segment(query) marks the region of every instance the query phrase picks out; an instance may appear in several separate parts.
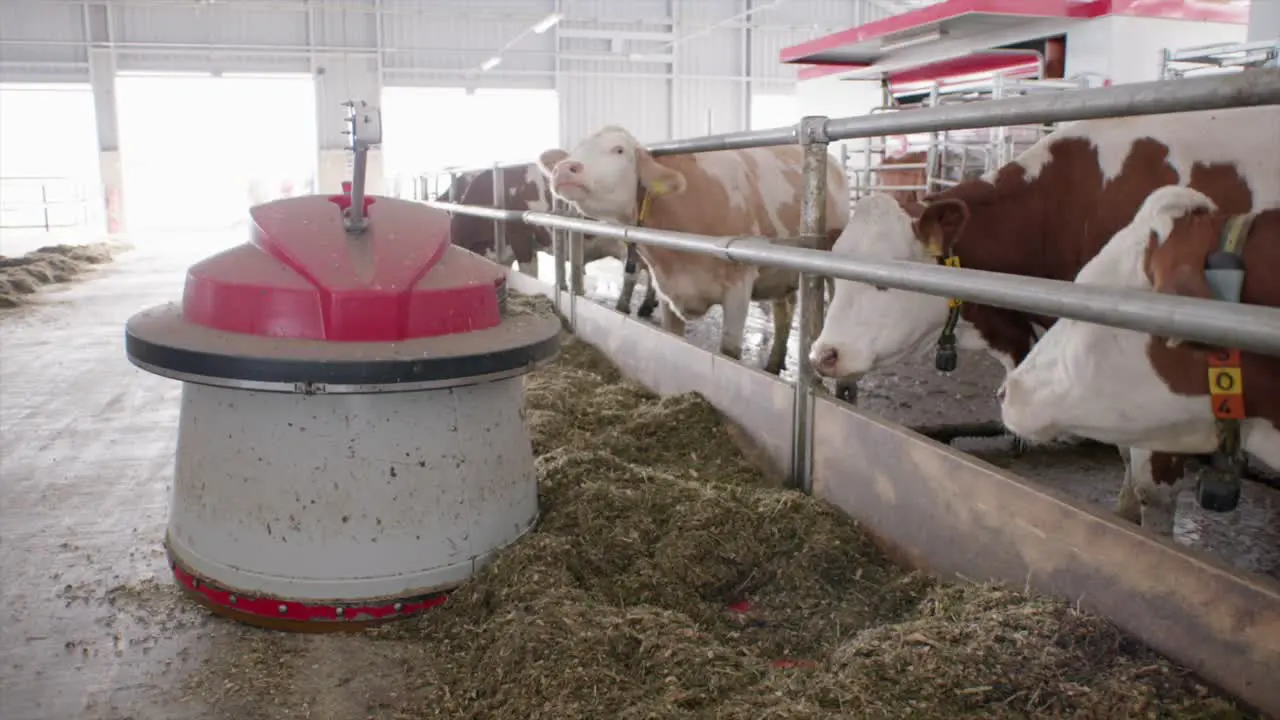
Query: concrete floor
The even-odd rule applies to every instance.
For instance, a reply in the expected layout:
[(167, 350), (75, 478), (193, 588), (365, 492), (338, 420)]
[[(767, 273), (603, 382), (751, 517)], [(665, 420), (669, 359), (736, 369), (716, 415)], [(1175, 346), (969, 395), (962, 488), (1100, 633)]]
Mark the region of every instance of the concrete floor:
[[(185, 267), (238, 238), (188, 235), (144, 244), (72, 285), (47, 289), (29, 306), (0, 313), (0, 560), (4, 580), (0, 584), (0, 716), (3, 720), (248, 718), (305, 716), (292, 713), (268, 715), (236, 705), (233, 687), (215, 709), (187, 689), (188, 674), (252, 642), (257, 631), (210, 617), (181, 599), (173, 587), (162, 549), (176, 436), (179, 384), (135, 370), (123, 353), (123, 324), (137, 310), (180, 297)], [(994, 366), (980, 356), (966, 357), (956, 377), (942, 377), (923, 364), (880, 376), (862, 385), (862, 405), (907, 423), (991, 419), (995, 405), (990, 395)], [(1280, 576), (1279, 501), (1275, 492), (1251, 484), (1239, 512), (1211, 517), (1186, 501), (1178, 540), (1216, 551), (1238, 567)], [(1015, 460), (1008, 456), (1006, 440), (978, 442), (983, 457), (1078, 496), (1110, 502), (1120, 469), (1112, 450), (1097, 447), (1034, 452)], [(303, 645), (289, 662), (304, 668), (319, 668), (318, 660), (342, 655), (343, 640), (319, 640)], [(621, 267), (602, 262), (590, 269), (590, 290), (594, 298), (612, 303)], [(703, 347), (716, 347), (717, 322), (713, 319), (692, 330), (690, 339)], [(767, 317), (753, 308), (749, 336), (757, 347), (769, 336)], [(323, 717), (366, 717), (362, 711), (346, 706)], [(747, 363), (763, 362), (758, 350), (748, 354)]]
[(61, 720), (75, 718), (216, 718), (196, 702), (174, 703), (177, 679), (206, 656), (215, 637), (244, 632), (230, 623), (212, 622), (168, 591), (154, 592), (156, 584), (173, 588), (162, 548), (173, 463), (180, 384), (135, 370), (123, 353), (123, 325), (131, 313), (181, 295), (184, 267), (228, 242), (227, 237), (190, 237), (180, 247), (136, 249), (71, 285), (45, 289), (32, 305), (0, 313), (0, 435), (4, 436), (0, 467), (0, 565), (3, 569), (0, 600), (6, 616), (0, 630), (0, 718), (7, 720)]

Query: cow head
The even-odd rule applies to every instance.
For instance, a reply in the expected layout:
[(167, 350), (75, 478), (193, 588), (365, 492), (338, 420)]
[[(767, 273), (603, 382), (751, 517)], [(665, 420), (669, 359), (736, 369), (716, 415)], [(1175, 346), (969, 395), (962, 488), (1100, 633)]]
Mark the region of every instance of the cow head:
[[(832, 378), (854, 378), (866, 372), (931, 351), (946, 320), (948, 309), (946, 298), (836, 279), (834, 296), (821, 333), (812, 348), (809, 360), (817, 373)], [(929, 241), (943, 248), (952, 241), (968, 216), (960, 201), (941, 201), (925, 207), (913, 205), (910, 212), (887, 194), (874, 193), (860, 198), (853, 207), (849, 222), (832, 249), (833, 253), (874, 261), (936, 262), (926, 248)], [(973, 333), (961, 333), (961, 346), (971, 346)], [(920, 217), (913, 223), (911, 213)]]
[[(1213, 447), (1210, 407), (1203, 397), (1176, 396), (1152, 366), (1147, 350), (1152, 337), (1147, 333), (1061, 318), (1046, 332), (1023, 361), (1008, 376), (998, 392), (1004, 425), (1013, 433), (1032, 442), (1045, 442), (1069, 434), (1123, 446), (1140, 446), (1163, 452), (1203, 452)], [(1191, 216), (1213, 211), (1214, 203), (1202, 193), (1185, 187), (1165, 186), (1148, 196), (1130, 224), (1121, 230), (1078, 273), (1075, 283), (1157, 291), (1164, 282), (1167, 291), (1189, 281), (1184, 272), (1166, 279), (1159, 273), (1151, 274), (1174, 237), (1188, 230)], [(1202, 275), (1204, 256), (1200, 254), (1196, 271)], [(1207, 426), (1209, 447), (1202, 447)]]
[(570, 152), (559, 149), (546, 150), (539, 158), (539, 166), (550, 180), (552, 192), (571, 203), (583, 214), (597, 219), (627, 224), (634, 223), (638, 212), (638, 186), (659, 194), (682, 193), (687, 185), (684, 175), (659, 164), (629, 132), (619, 127), (609, 125), (587, 138)]

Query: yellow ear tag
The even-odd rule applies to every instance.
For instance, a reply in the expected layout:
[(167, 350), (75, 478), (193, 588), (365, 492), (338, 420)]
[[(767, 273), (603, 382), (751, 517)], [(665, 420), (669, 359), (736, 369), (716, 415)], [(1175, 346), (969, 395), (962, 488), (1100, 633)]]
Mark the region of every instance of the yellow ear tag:
[[(945, 266), (949, 267), (960, 268), (960, 260), (958, 256), (952, 255), (953, 256), (946, 257), (944, 261)], [(948, 307), (953, 309), (961, 307), (962, 301), (954, 298), (948, 298)]]
[(668, 190), (666, 184), (660, 180), (656, 180), (649, 185), (649, 191), (654, 194), (659, 195), (665, 194)]

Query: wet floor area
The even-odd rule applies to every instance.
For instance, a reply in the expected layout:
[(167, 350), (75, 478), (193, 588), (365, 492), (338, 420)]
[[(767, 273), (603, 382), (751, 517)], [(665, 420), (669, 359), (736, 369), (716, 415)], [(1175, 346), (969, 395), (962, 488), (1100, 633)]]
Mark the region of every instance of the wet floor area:
[[(336, 711), (283, 707), (277, 713), (237, 706), (238, 686), (204, 676), (219, 658), (240, 657), (226, 649), (253, 643), (263, 632), (211, 617), (182, 599), (174, 588), (162, 550), (173, 465), (180, 385), (133, 368), (123, 352), (123, 326), (130, 315), (146, 307), (180, 298), (186, 266), (241, 239), (194, 235), (143, 244), (69, 285), (49, 287), (28, 306), (0, 312), (0, 565), (4, 569), (0, 592), (0, 717), (4, 720), (177, 720), (280, 717), (359, 718), (385, 716), (342, 704), (355, 697), (314, 672), (318, 657), (341, 639), (298, 640), (294, 676), (316, 684), (306, 692)], [(982, 356), (965, 357), (955, 377), (941, 377), (925, 363), (868, 379), (861, 387), (861, 405), (905, 424), (994, 419), (993, 381), (999, 370)], [(1250, 484), (1239, 512), (1218, 516), (1203, 514), (1185, 499), (1178, 540), (1213, 550), (1238, 566), (1280, 577), (1275, 529), (1280, 527), (1278, 493)], [(1041, 449), (1013, 459), (1004, 438), (956, 442), (989, 460), (1075, 495), (1110, 504), (1119, 481), (1120, 463), (1110, 448)], [(771, 331), (767, 314), (752, 309), (746, 362), (759, 365)], [(620, 265), (591, 267), (592, 294), (609, 305), (616, 294)], [(717, 345), (718, 311), (691, 329), (691, 341), (711, 349)], [(209, 686), (221, 700), (210, 705)], [(195, 677), (205, 692), (191, 689)]]
[[(998, 423), (999, 411), (994, 393), (1004, 372), (1000, 365), (984, 353), (962, 352), (957, 370), (947, 375), (934, 370), (931, 357), (866, 376), (859, 383), (858, 407), (914, 429), (951, 424)], [(1191, 492), (1181, 497), (1175, 527), (1175, 540), (1181, 544), (1210, 551), (1240, 569), (1280, 578), (1280, 491), (1256, 482), (1246, 482), (1239, 508), (1227, 514), (1201, 510)], [(1097, 504), (1110, 511), (1117, 497), (1124, 467), (1114, 447), (1092, 444), (1034, 447), (1019, 455), (1014, 453), (1011, 437), (962, 437), (951, 441), (952, 446), (1072, 498)], [(761, 368), (766, 361), (773, 333), (768, 305), (753, 304), (748, 317), (743, 362)], [(622, 267), (618, 261), (606, 258), (587, 267), (586, 292), (591, 299), (612, 308), (620, 291)], [(710, 351), (719, 347), (720, 308), (715, 306), (702, 321), (689, 324), (687, 340)], [(793, 381), (798, 349), (798, 325), (793, 325), (783, 377)], [(549, 283), (554, 277), (554, 259), (543, 255), (538, 273)], [(633, 295), (633, 307), (638, 307), (644, 292), (640, 283)], [(658, 324), (657, 313), (648, 321)]]

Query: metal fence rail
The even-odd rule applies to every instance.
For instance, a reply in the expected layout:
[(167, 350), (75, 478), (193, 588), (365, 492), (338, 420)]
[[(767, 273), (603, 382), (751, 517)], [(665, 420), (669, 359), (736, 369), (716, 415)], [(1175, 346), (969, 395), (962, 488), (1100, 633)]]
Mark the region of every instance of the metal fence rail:
[[(918, 109), (910, 112), (825, 119), (820, 129), (827, 142), (890, 134), (905, 134), (996, 126), (1157, 114), (1258, 105), (1280, 104), (1280, 73), (1269, 68), (1224, 77), (1218, 76), (1170, 81), (1165, 80), (1059, 93), (1018, 97), (981, 103), (950, 105)], [(649, 146), (650, 153), (658, 155), (782, 145), (798, 142), (796, 134), (798, 126), (792, 126), (656, 143)]]
[(1068, 318), (1280, 356), (1280, 309), (1115, 288), (1079, 285), (1072, 282), (904, 261), (860, 261), (826, 251), (779, 245), (761, 237), (721, 237), (633, 227), (530, 211), (504, 210), (432, 201), (425, 204), (443, 210), (487, 218), (613, 238), (653, 246), (714, 256), (729, 261), (769, 266), (946, 297), (1049, 316)]
[(557, 269), (556, 294), (561, 290), (566, 254), (579, 264), (582, 253), (566, 253), (563, 232), (577, 233), (576, 248), (583, 233), (710, 255), (728, 260), (800, 271), (798, 354), (791, 483), (809, 493), (811, 487), (813, 397), (821, 386), (808, 361), (808, 352), (825, 316), (822, 277), (834, 277), (1024, 311), (1280, 355), (1280, 310), (1127, 290), (1079, 286), (1069, 282), (907, 262), (866, 262), (813, 249), (825, 226), (827, 143), (844, 139), (997, 126), (1131, 116), (1280, 104), (1280, 69), (1258, 69), (1236, 75), (1149, 82), (1115, 87), (1025, 96), (979, 103), (944, 105), (899, 113), (842, 118), (806, 117), (794, 126), (657, 143), (648, 148), (656, 155), (736, 149), (797, 143), (804, 149), (800, 247), (778, 245), (761, 238), (725, 238), (625, 226), (535, 212), (522, 212), (436, 202), (428, 204), (443, 210), (504, 221), (519, 221), (552, 229)]

